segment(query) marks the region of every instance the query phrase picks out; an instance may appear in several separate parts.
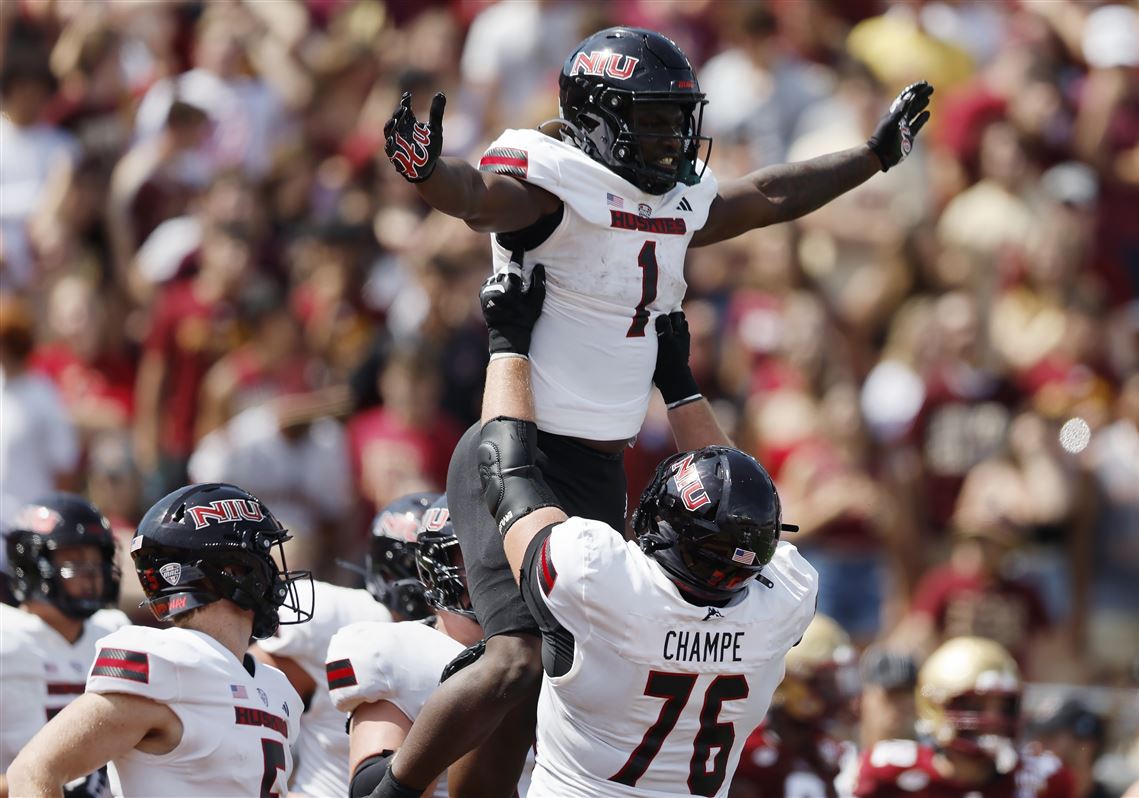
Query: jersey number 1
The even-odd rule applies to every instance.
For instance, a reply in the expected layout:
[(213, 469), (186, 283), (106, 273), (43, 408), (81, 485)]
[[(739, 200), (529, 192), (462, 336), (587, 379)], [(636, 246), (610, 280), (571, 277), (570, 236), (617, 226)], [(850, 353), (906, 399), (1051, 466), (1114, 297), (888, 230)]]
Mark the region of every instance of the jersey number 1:
[[(727, 760), (736, 736), (733, 723), (718, 721), (723, 702), (746, 698), (750, 691), (744, 675), (719, 675), (707, 686), (700, 714), (700, 728), (694, 739), (688, 784), (691, 795), (713, 796), (721, 787), (726, 777)], [(698, 676), (694, 674), (650, 671), (644, 692), (648, 696), (664, 699), (658, 718), (646, 732), (642, 740), (619, 771), (608, 780), (632, 787), (644, 774), (661, 749), (665, 739), (675, 726), (689, 699)], [(717, 749), (710, 772), (707, 768), (707, 761), (713, 747)]]
[(284, 771), (286, 767), (285, 753), (283, 744), (279, 741), (266, 738), (262, 738), (261, 742), (263, 753), (263, 762), (264, 766), (260, 792), (261, 798), (278, 798), (280, 794), (273, 790), (277, 776), (277, 771)]
[(636, 305), (633, 319), (625, 337), (644, 337), (649, 317), (648, 305), (657, 298), (658, 266), (655, 253), (656, 241), (648, 240), (644, 244), (638, 256), (638, 264), (642, 271), (642, 294), (640, 302)]

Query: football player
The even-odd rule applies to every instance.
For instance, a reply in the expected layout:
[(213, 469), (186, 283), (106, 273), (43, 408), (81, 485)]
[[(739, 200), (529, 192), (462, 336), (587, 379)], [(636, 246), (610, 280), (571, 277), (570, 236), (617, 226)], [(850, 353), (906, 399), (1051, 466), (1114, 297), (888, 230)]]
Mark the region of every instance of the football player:
[[(621, 452), (640, 429), (648, 406), (657, 344), (652, 332), (654, 320), (678, 310), (686, 288), (683, 271), (686, 251), (804, 215), (905, 159), (926, 120), (931, 87), (921, 81), (898, 95), (866, 145), (797, 164), (769, 167), (720, 184), (700, 156), (703, 95), (687, 58), (671, 40), (653, 31), (617, 26), (589, 36), (567, 57), (559, 79), (561, 118), (539, 130), (506, 130), (487, 150), (476, 168), (460, 160), (442, 157), (444, 96), (435, 94), (427, 124), (418, 122), (406, 93), (385, 129), (385, 150), (390, 160), (429, 205), (493, 236), (495, 272), (505, 272), (509, 263), (541, 262), (549, 266), (550, 294), (545, 313), (533, 331), (533, 385), (538, 435), (536, 446), (543, 474), (566, 512), (624, 528), (626, 494)], [(435, 693), (396, 763), (396, 772), (414, 783), (426, 783), (444, 765), (486, 739), (488, 748), (451, 770), (453, 792), (464, 796), (469, 766), (472, 796), (508, 795), (512, 779), (501, 767), (474, 770), (476, 763), (518, 758), (503, 746), (525, 744), (510, 734), (489, 735), (517, 708), (523, 715), (541, 676), (538, 629), (517, 592), (492, 524), (478, 511), (480, 496), (473, 465), (480, 434), (476, 424), (465, 435), (453, 455), (447, 486), (469, 572), (472, 595), (488, 638), (485, 656)], [(698, 387), (691, 379), (657, 386), (671, 409), (702, 401)]]
[[(541, 626), (544, 675), (537, 715), (537, 762), (530, 788), (530, 798), (582, 798), (598, 796), (726, 795), (747, 734), (761, 722), (784, 671), (783, 657), (808, 629), (817, 593), (817, 573), (779, 533), (795, 529), (783, 524), (778, 494), (767, 472), (750, 456), (726, 445), (714, 445), (673, 455), (659, 465), (633, 516), (636, 542), (626, 542), (620, 530), (601, 522), (565, 515), (536, 462), (536, 435), (529, 359), (506, 349), (488, 365), (478, 466), (486, 504), (502, 534), (502, 545), (528, 607)], [(498, 275), (486, 283), (480, 296), (489, 329), (515, 340), (516, 329), (533, 323), (542, 305), (541, 268), (526, 292), (517, 273)], [(418, 795), (389, 767), (375, 796)]]
[(843, 720), (852, 720), (850, 705), (855, 696), (857, 679), (855, 653), (847, 634), (831, 617), (816, 615), (799, 644), (790, 650), (785, 659), (786, 673), (774, 695), (771, 708), (764, 723), (748, 737), (732, 789), (733, 798), (749, 796), (794, 796), (798, 798), (832, 798), (849, 793), (840, 790), (837, 780), (848, 758), (852, 765), (857, 757), (853, 745), (844, 738)]
[(13, 795), (57, 795), (66, 781), (111, 762), (124, 796), (215, 796), (284, 795), (287, 791), (302, 702), (284, 674), (246, 654), (252, 638), (268, 638), (279, 625), (278, 609), (289, 609), (289, 623), (311, 619), (312, 605), (303, 606), (296, 582), (311, 579), (309, 572), (287, 570), (282, 545), (290, 536), (261, 501), (237, 486), (214, 483), (185, 486), (164, 497), (145, 514), (131, 543), (131, 555), (148, 604), (158, 621), (172, 621), (173, 628), (124, 627), (98, 641), (98, 651), (87, 679), (86, 691), (48, 723), (19, 754), (8, 773)]
[[(77, 494), (57, 493), (23, 507), (4, 537), (13, 593), (20, 607), (0, 606), (0, 742), (0, 795), (8, 795), (3, 774), (23, 746), (57, 713), (84, 691), (86, 675), (96, 655), (96, 642), (102, 637), (130, 623), (124, 613), (113, 608), (119, 597), (120, 574), (115, 562), (115, 542), (108, 520), (89, 502)], [(65, 791), (69, 796), (98, 795), (106, 788), (105, 774), (93, 773), (88, 777), (81, 777)]]
[[(390, 758), (400, 746), (429, 695), (436, 689), (445, 668), (469, 646), (479, 643), (483, 634), (469, 602), (462, 559), (444, 495), (423, 516), (416, 542), (409, 542), (405, 550), (414, 557), (421, 580), (420, 595), (432, 610), (434, 623), (408, 621), (394, 624), (357, 623), (337, 631), (327, 649), (326, 681), (337, 710), (349, 715), (350, 756), (347, 763), (352, 774), (350, 789), (342, 793), (358, 798), (369, 795), (382, 778)], [(447, 782), (444, 774), (429, 795), (447, 798)]]
[[(373, 521), (371, 546), (366, 565), (366, 591), (314, 581), (314, 617), (310, 623), (282, 625), (274, 635), (258, 642), (249, 650), (253, 656), (284, 672), (301, 697), (305, 709), (301, 718), (299, 743), (296, 748), (296, 772), (292, 787), (293, 794), (316, 796), (346, 795), (349, 787), (349, 747), (341, 713), (336, 710), (329, 696), (325, 674), (326, 655), (331, 637), (340, 629), (354, 623), (391, 621), (394, 614), (415, 610), (414, 594), (399, 577), (405, 574), (407, 556), (401, 551), (409, 538), (413, 541), (420, 518), (438, 494), (416, 493), (396, 500), (382, 510)], [(417, 602), (422, 603), (422, 587)]]
[(949, 640), (932, 653), (920, 669), (915, 694), (919, 733), (928, 738), (928, 744), (907, 740), (882, 740), (862, 755), (854, 795), (866, 798), (908, 798), (916, 795), (937, 798), (1074, 798), (1074, 780), (1053, 753), (1033, 754), (1017, 750), (1016, 743), (1022, 685), (1014, 658), (1000, 645), (985, 638), (961, 637)]

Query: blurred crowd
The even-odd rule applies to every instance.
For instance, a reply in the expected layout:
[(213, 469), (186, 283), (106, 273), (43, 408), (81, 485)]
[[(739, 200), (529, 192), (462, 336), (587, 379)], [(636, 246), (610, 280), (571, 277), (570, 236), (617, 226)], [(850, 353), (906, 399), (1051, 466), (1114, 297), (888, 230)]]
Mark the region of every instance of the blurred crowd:
[[(448, 93), (444, 153), (473, 160), (504, 127), (530, 127), (557, 115), (557, 76), (566, 53), (586, 34), (618, 22), (657, 29), (674, 38), (692, 59), (709, 100), (703, 131), (716, 139), (710, 166), (723, 178), (860, 144), (899, 88), (922, 77), (935, 85), (931, 123), (910, 159), (804, 219), (689, 253), (687, 306), (696, 376), (734, 438), (773, 472), (799, 545), (821, 574), (820, 608), (863, 646), (873, 641), (921, 655), (955, 634), (989, 636), (1013, 651), (1029, 679), (1135, 690), (1139, 670), (1139, 5), (1085, 0), (775, 0), (765, 3), (664, 0), (489, 2), (485, 0), (163, 0), (20, 0), (0, 4), (0, 402), (0, 521), (55, 485), (87, 493), (127, 539), (148, 503), (186, 481), (233, 481), (267, 501), (297, 537), (297, 556), (330, 581), (351, 583), (336, 561), (362, 552), (373, 510), (412, 490), (442, 488), (453, 444), (478, 414), (486, 346), (474, 290), (489, 271), (489, 241), (451, 218), (428, 212), (382, 156), (382, 127), (402, 91), (411, 90), (421, 113), (435, 90)], [(626, 458), (634, 496), (673, 442), (658, 403)], [(1102, 699), (1106, 720), (1131, 714), (1122, 742), (1139, 761), (1139, 706)], [(1071, 418), (1076, 432), (1062, 448), (1058, 431)]]

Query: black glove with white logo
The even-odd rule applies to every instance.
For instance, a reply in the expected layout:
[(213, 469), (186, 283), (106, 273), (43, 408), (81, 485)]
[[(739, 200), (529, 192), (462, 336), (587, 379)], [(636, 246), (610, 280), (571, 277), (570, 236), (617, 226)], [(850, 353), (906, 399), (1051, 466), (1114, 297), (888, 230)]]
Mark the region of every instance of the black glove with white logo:
[(447, 99), (443, 93), (435, 93), (431, 106), (428, 125), (418, 122), (411, 107), (411, 92), (404, 92), (399, 104), (384, 127), (385, 153), (400, 174), (412, 184), (426, 180), (434, 171), (442, 150), (442, 118)]
[(701, 394), (689, 366), (690, 346), (690, 333), (684, 312), (678, 310), (672, 313), (659, 315), (655, 321), (658, 347), (653, 381), (661, 393), (667, 407), (671, 409), (702, 398)]
[(914, 139), (930, 117), (930, 113), (926, 111), (933, 88), (926, 80), (908, 85), (894, 100), (887, 114), (880, 120), (874, 133), (867, 142), (868, 146), (880, 160), (884, 173), (910, 155)]
[(506, 271), (494, 275), (485, 281), (480, 290), (480, 306), (489, 331), (490, 354), (528, 356), (532, 331), (534, 325), (541, 313), (546, 291), (545, 270), (543, 264), (536, 264), (531, 272), (529, 284), (524, 287), (520, 265), (512, 262)]

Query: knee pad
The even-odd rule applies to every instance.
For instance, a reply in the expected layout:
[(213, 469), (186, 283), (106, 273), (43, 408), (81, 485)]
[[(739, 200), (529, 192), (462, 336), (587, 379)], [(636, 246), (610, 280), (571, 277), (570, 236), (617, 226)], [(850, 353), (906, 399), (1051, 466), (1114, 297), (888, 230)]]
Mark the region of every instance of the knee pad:
[(521, 518), (540, 508), (559, 505), (558, 500), (546, 483), (536, 464), (536, 442), (537, 428), (534, 422), (505, 417), (498, 417), (483, 425), (478, 450), (478, 470), (485, 503), (496, 521), (499, 533), (504, 536), (511, 526)]

